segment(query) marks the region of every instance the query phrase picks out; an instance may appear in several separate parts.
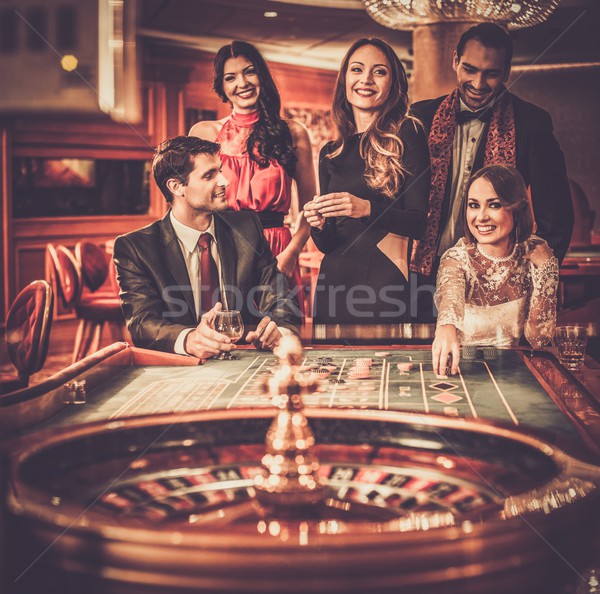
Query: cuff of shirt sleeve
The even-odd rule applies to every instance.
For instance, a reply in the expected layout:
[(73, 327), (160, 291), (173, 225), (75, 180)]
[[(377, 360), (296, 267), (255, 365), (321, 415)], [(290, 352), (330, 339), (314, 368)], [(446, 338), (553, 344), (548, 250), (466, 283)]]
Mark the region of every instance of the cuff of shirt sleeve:
[(441, 315), (443, 316), (438, 315), (438, 318), (436, 324), (436, 329), (444, 325), (453, 325), (457, 330), (457, 331), (462, 333), (464, 329), (463, 324), (464, 320), (457, 317), (453, 315)]
[(362, 221), (367, 223), (370, 222), (374, 222), (380, 220), (384, 216), (389, 208), (389, 203), (385, 204), (380, 204), (375, 202), (371, 202), (371, 211), (369, 216), (360, 218)]
[(182, 355), (190, 355), (184, 350), (185, 342), (186, 338), (189, 333), (195, 329), (192, 328), (182, 330), (176, 340), (174, 347), (174, 353)]

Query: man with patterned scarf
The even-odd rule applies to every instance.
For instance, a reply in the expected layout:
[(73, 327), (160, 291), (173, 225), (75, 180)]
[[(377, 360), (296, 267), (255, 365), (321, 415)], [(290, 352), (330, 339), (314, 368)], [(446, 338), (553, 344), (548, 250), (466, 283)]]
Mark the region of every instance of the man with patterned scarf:
[(468, 29), (461, 37), (454, 55), (453, 68), (457, 76), (457, 88), (449, 95), (412, 104), (412, 111), (424, 124), (428, 132), (432, 172), (432, 180), (427, 228), (423, 239), (414, 246), (411, 268), (418, 276), (417, 321), (432, 321), (433, 312), (430, 287), (435, 286), (435, 276), (441, 255), (463, 235), (463, 213), (465, 189), (471, 175), (484, 166), (498, 164), (516, 166), (529, 188), (538, 235), (546, 240), (560, 262), (568, 249), (573, 227), (573, 212), (564, 158), (554, 134), (551, 117), (546, 111), (513, 95), (503, 86), (509, 77), (513, 50), (511, 38), (501, 27), (486, 22)]

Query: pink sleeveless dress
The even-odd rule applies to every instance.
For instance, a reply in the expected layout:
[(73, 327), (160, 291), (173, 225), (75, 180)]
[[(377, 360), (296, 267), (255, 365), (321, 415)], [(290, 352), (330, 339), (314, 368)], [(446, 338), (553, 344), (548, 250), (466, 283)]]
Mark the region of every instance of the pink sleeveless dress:
[[(251, 210), (257, 213), (263, 225), (265, 236), (274, 255), (280, 254), (290, 243), (291, 233), (288, 227), (283, 226), (283, 217), (290, 211), (292, 192), (292, 179), (277, 161), (271, 159), (267, 167), (261, 168), (258, 163), (250, 159), (247, 150), (247, 139), (259, 117), (259, 113), (240, 114), (234, 112), (225, 122), (216, 139), (221, 146), (219, 155), (223, 166), (223, 174), (229, 183), (226, 189), (227, 198), (229, 207), (234, 210)], [(301, 287), (300, 271), (297, 263), (290, 288)], [(302, 292), (298, 291), (298, 299), (303, 310)]]

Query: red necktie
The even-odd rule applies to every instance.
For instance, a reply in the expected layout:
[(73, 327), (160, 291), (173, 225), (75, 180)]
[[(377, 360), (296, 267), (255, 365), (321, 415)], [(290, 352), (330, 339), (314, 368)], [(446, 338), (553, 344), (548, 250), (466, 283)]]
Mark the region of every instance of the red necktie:
[(219, 289), (218, 270), (210, 249), (212, 237), (209, 233), (203, 233), (198, 240), (198, 245), (201, 251), (200, 258), (200, 303), (201, 315), (209, 311), (219, 299)]

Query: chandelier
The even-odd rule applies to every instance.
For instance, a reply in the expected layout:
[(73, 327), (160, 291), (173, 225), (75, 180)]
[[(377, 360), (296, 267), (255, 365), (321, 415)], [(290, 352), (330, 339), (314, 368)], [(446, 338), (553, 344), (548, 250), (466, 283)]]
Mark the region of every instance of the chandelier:
[(418, 26), (444, 22), (492, 22), (513, 29), (527, 28), (543, 22), (553, 13), (560, 0), (363, 0), (368, 15), (381, 25), (392, 29), (411, 30)]

